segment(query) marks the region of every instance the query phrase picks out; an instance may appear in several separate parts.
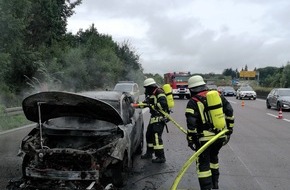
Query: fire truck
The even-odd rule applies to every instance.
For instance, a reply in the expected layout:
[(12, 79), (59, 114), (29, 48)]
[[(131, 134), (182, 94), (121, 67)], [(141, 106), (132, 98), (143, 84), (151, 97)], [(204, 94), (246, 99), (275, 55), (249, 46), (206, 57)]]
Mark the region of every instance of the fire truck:
[(164, 76), (164, 83), (166, 84), (170, 84), (171, 88), (172, 86), (172, 91), (173, 97), (177, 96), (181, 99), (184, 99), (185, 96), (188, 100), (190, 97), (190, 92), (188, 88), (188, 79), (192, 76), (190, 72), (173, 72), (171, 73), (165, 73)]

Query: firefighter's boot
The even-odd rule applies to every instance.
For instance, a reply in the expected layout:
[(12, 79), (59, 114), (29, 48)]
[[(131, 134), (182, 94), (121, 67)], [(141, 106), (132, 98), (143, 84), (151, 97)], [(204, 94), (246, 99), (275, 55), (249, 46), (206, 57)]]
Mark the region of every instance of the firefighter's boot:
[(166, 161), (164, 151), (163, 149), (159, 149), (161, 150), (156, 150), (155, 153), (156, 158), (154, 159), (152, 159), (152, 163), (165, 163)]
[(212, 189), (219, 189), (218, 182), (218, 177), (220, 176), (213, 175), (212, 178)]
[(152, 159), (153, 155), (152, 157), (153, 152), (153, 148), (151, 148), (147, 147), (147, 150), (145, 154), (143, 155), (141, 155), (141, 159)]
[(141, 155), (141, 159), (152, 159), (152, 153), (150, 154), (151, 153), (146, 153), (143, 155)]
[(157, 157), (158, 158), (152, 159), (152, 163), (165, 163), (166, 161), (166, 159), (165, 158), (161, 158)]
[(214, 182), (213, 185), (212, 189), (219, 189), (218, 182)]

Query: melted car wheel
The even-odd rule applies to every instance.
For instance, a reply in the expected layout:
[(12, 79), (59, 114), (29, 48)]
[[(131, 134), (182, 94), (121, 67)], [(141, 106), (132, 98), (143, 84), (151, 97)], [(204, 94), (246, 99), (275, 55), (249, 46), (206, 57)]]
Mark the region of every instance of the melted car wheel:
[(28, 166), (32, 159), (32, 157), (27, 154), (25, 154), (22, 162), (22, 175), (25, 179), (27, 177), (26, 172), (26, 167)]
[[(144, 143), (143, 144), (144, 134), (142, 133), (142, 137), (140, 138), (143, 140), (141, 140), (139, 145), (138, 146), (135, 152), (135, 154), (139, 155), (142, 154)], [(142, 125), (142, 131), (144, 130), (144, 122)]]
[(112, 172), (112, 181), (113, 185), (119, 188), (124, 187), (126, 185), (128, 176), (129, 169), (128, 164), (128, 160), (127, 151), (124, 156), (123, 160), (118, 163), (113, 165)]

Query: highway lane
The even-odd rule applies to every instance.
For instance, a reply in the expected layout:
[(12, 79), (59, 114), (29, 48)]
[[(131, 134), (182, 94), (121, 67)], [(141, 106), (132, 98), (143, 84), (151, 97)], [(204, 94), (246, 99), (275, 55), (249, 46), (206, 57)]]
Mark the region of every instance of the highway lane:
[[(231, 102), (235, 112), (236, 124), (230, 143), (221, 149), (220, 158), (221, 175), (220, 178), (220, 189), (227, 190), (289, 190), (290, 184), (290, 169), (289, 165), (290, 159), (289, 143), (290, 139), (290, 126), (289, 122), (290, 116), (290, 111), (284, 111), (283, 114), (284, 119), (275, 119), (279, 111), (266, 108), (265, 100), (244, 100), (245, 106), (241, 106), (242, 100), (237, 100), (233, 97), (226, 97)], [(187, 146), (184, 134), (171, 123), (169, 123), (169, 133), (164, 132), (164, 139), (167, 161), (165, 165), (153, 165), (148, 161), (138, 160), (138, 167), (131, 181), (137, 183), (129, 184), (128, 189), (156, 189), (163, 190), (170, 189), (178, 173), (183, 165), (190, 157), (193, 153)], [(199, 186), (195, 172), (195, 164), (193, 164), (185, 174), (178, 187), (180, 189), (185, 189), (198, 190)], [(172, 116), (180, 124), (186, 128), (184, 112), (187, 100), (175, 100), (176, 105)]]
[(30, 131), (32, 127), (24, 127), (19, 130), (11, 130), (11, 132), (4, 132), (0, 133), (0, 186), (0, 190), (4, 190), (10, 179), (16, 178), (21, 176), (21, 158), (17, 156), (22, 138)]
[[(241, 166), (238, 170), (230, 172), (237, 176), (241, 168), (245, 169), (253, 184), (254, 189), (270, 189), (268, 190), (277, 189), (284, 190), (289, 189), (289, 185), (290, 167), (289, 163), (290, 159), (290, 150), (289, 146), (290, 140), (290, 122), (289, 124), (290, 115), (289, 111), (284, 111), (283, 114), (284, 119), (277, 119), (278, 111), (273, 109), (267, 109), (266, 106), (265, 100), (245, 100), (245, 107), (241, 106), (241, 100), (231, 99), (235, 111), (236, 121), (235, 133), (229, 147), (233, 154), (237, 157)], [(240, 182), (243, 184), (250, 180), (241, 181), (238, 178), (232, 181), (236, 184)]]
[[(244, 100), (245, 106), (241, 106), (241, 100), (237, 100), (233, 97), (227, 97), (234, 109), (236, 125), (231, 140), (221, 151), (220, 156), (220, 190), (290, 190), (290, 153), (289, 149), (290, 139), (290, 111), (283, 111), (283, 119), (276, 119), (279, 111), (266, 108), (265, 100)], [(187, 147), (185, 135), (171, 123), (168, 123), (169, 133), (164, 132), (163, 136), (166, 156), (167, 160), (166, 164), (154, 164), (147, 160), (141, 160), (139, 156), (135, 158), (134, 162), (135, 166), (130, 175), (129, 181), (124, 190), (147, 190), (151, 189), (166, 190), (170, 188), (178, 173), (182, 166), (193, 153), (191, 149)], [(20, 176), (20, 159), (16, 156), (21, 138), (27, 133), (29, 129), (22, 129), (22, 130), (0, 135), (0, 142), (2, 146), (0, 148), (1, 157), (0, 164), (0, 189), (4, 189), (9, 179)], [(185, 174), (177, 189), (183, 189), (198, 190), (199, 188), (197, 177), (195, 171), (195, 162)], [(184, 112), (187, 100), (181, 100), (175, 99), (175, 106), (171, 115), (182, 127), (186, 128)], [(148, 112), (144, 113), (145, 124), (147, 127), (149, 115)]]

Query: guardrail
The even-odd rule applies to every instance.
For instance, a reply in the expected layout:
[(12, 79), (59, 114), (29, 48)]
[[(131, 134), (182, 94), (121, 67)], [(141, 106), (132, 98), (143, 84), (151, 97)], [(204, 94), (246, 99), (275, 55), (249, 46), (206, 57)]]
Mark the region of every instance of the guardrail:
[(23, 113), (23, 111), (22, 107), (13, 107), (9, 108), (5, 108), (4, 113), (9, 116), (21, 114)]
[[(23, 111), (22, 107), (13, 107), (9, 108), (5, 108), (4, 113), (9, 116), (21, 114), (23, 113)], [(264, 92), (256, 91), (257, 93), (257, 98), (266, 99), (269, 92)]]

